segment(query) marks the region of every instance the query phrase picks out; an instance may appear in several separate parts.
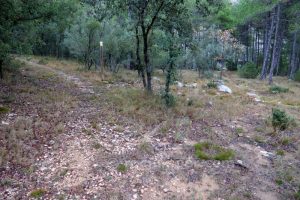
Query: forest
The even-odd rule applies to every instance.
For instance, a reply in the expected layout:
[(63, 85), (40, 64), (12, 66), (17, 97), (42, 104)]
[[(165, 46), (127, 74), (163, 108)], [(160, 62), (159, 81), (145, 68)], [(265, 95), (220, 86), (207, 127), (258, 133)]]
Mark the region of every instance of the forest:
[(147, 200), (174, 199), (229, 199), (278, 200), (283, 199), (300, 200), (300, 0), (1, 0), (0, 7), (0, 199), (143, 199)]

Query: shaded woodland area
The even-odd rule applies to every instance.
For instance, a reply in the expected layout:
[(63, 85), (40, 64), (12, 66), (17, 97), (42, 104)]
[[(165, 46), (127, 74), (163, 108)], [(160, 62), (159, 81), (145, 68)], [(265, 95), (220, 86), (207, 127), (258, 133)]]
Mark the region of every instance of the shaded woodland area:
[(203, 72), (216, 69), (216, 61), (222, 61), (228, 67), (234, 69), (241, 68), (246, 63), (254, 63), (260, 72), (260, 80), (269, 77), (270, 84), (274, 74), (288, 77), (293, 80), (299, 68), (299, 1), (240, 1), (233, 3), (229, 1), (216, 0), (208, 1), (112, 1), (69, 1), (46, 2), (42, 1), (4, 1), (1, 10), (1, 77), (3, 77), (2, 66), (7, 60), (8, 53), (32, 53), (36, 55), (53, 56), (60, 58), (75, 58), (85, 63), (87, 70), (100, 65), (99, 56), (99, 40), (103, 41), (105, 45), (105, 65), (113, 71), (117, 70), (120, 66), (138, 70), (143, 80), (144, 86), (151, 91), (151, 74), (155, 68), (168, 69), (174, 65), (181, 69), (196, 69)]

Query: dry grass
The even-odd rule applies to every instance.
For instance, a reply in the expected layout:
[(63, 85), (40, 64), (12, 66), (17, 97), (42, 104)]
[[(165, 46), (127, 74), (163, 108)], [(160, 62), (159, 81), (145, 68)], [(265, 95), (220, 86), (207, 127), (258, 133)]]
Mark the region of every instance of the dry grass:
[[(13, 74), (8, 74), (2, 84), (11, 86), (11, 91), (5, 95), (0, 95), (0, 102), (4, 103), (6, 107), (12, 107), (12, 109), (7, 112), (13, 112), (17, 117), (7, 125), (2, 125), (0, 128), (0, 166), (8, 162), (10, 162), (21, 165), (30, 165), (38, 153), (39, 145), (51, 140), (52, 137), (64, 132), (64, 121), (69, 110), (77, 105), (76, 98), (63, 91), (64, 87), (72, 87), (72, 85), (66, 85), (62, 84), (61, 79), (54, 75), (54, 73), (40, 69), (32, 68), (28, 66), (22, 66), (22, 74), (16, 72)], [(11, 78), (15, 75), (15, 80)], [(12, 93), (15, 96), (11, 97)]]

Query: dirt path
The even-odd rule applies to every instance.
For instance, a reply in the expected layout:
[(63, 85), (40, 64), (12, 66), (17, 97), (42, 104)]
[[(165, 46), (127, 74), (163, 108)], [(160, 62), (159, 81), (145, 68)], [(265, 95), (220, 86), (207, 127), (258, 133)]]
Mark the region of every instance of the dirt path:
[[(237, 160), (225, 161), (198, 161), (193, 154), (192, 142), (186, 140), (182, 143), (172, 143), (167, 140), (158, 138), (151, 132), (143, 135), (130, 126), (120, 127), (115, 124), (108, 123), (101, 117), (103, 110), (88, 99), (98, 95), (92, 84), (79, 78), (51, 68), (46, 66), (26, 61), (30, 65), (37, 68), (52, 72), (69, 82), (75, 85), (79, 95), (85, 97), (79, 102), (79, 106), (72, 110), (70, 120), (65, 123), (65, 132), (47, 144), (43, 155), (36, 160), (34, 172), (31, 176), (35, 179), (35, 187), (31, 189), (43, 188), (46, 192), (42, 199), (143, 199), (148, 200), (167, 199), (252, 199), (273, 200), (280, 199), (276, 191), (277, 187), (274, 182), (274, 172), (272, 168), (273, 158), (265, 154), (265, 150), (243, 140), (232, 142), (231, 146), (237, 153)], [(13, 198), (13, 192), (10, 196), (5, 193), (7, 199)], [(236, 163), (240, 159), (244, 164)]]

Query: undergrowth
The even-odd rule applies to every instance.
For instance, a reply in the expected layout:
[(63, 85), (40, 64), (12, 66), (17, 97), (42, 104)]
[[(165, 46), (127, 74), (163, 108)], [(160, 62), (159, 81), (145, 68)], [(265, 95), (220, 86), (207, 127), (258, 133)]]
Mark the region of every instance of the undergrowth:
[(217, 145), (210, 142), (201, 142), (203, 143), (198, 143), (194, 145), (195, 151), (195, 155), (198, 159), (205, 160), (216, 160), (223, 161), (232, 159), (234, 157), (234, 153), (233, 150), (227, 149)]

